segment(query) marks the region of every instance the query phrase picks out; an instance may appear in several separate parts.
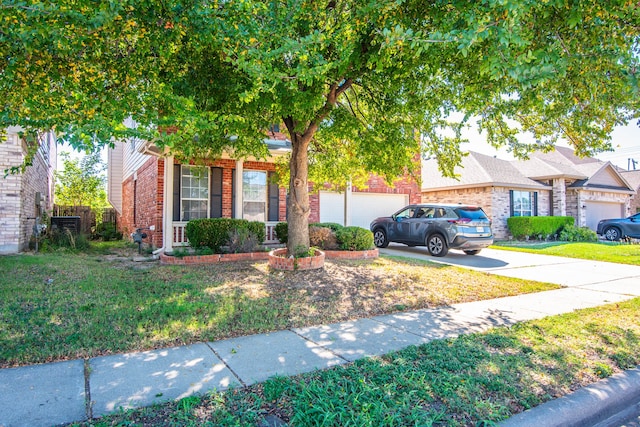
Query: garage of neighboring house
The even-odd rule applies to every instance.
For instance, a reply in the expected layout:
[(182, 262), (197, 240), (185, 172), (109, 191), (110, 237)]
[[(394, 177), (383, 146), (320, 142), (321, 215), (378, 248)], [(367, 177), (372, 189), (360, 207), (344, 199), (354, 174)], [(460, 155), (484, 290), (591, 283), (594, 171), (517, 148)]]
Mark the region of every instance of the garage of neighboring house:
[(599, 221), (603, 219), (616, 218), (620, 218), (625, 216), (625, 203), (587, 201), (585, 202), (586, 220), (586, 226), (595, 231)]
[[(410, 203), (409, 194), (390, 194), (359, 192), (352, 192), (349, 194), (335, 192), (321, 191), (319, 195), (320, 213), (320, 222), (330, 222), (362, 227), (368, 229), (372, 220), (378, 217), (385, 216), (389, 216)], [(345, 214), (345, 199), (347, 200), (348, 208)]]

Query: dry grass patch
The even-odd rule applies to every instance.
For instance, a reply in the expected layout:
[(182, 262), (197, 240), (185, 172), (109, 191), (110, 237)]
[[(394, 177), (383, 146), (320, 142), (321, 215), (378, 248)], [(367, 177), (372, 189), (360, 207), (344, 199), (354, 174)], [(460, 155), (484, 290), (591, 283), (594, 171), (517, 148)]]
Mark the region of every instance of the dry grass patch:
[(207, 266), (161, 266), (151, 263), (132, 263), (129, 257), (112, 255), (77, 255), (65, 253), (0, 257), (0, 302), (0, 367), (148, 349), (206, 341), (212, 341), (237, 336), (341, 321), (402, 311), (553, 289), (558, 286), (493, 276), (482, 273), (415, 260), (383, 257), (375, 260), (356, 261), (328, 260), (322, 270), (285, 272), (269, 270), (266, 262), (219, 263)]

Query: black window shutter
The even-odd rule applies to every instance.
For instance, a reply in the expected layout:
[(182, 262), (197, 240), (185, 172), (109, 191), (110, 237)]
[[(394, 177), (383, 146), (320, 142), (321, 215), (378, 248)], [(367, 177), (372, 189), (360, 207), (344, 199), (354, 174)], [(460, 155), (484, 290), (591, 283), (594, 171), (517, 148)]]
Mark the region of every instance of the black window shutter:
[(232, 218), (236, 218), (235, 211), (236, 200), (235, 187), (235, 183), (236, 177), (235, 179), (236, 173), (236, 169), (232, 169), (232, 180), (231, 184), (232, 204), (232, 212), (231, 216)]
[(533, 216), (538, 216), (538, 192), (533, 192)]
[(212, 167), (211, 170), (210, 195), (210, 218), (222, 218), (222, 198), (223, 188), (222, 184), (223, 180), (222, 178), (223, 172), (222, 168), (216, 167)]
[(181, 202), (180, 198), (181, 196), (180, 192), (181, 172), (181, 167), (179, 164), (174, 164), (173, 186), (173, 221), (181, 221), (180, 214), (180, 206)]
[(513, 190), (509, 190), (510, 209), (510, 216), (513, 217), (514, 215), (514, 192)]
[(273, 173), (268, 173), (268, 216), (267, 214), (268, 221), (279, 221), (279, 187), (277, 182), (273, 181)]

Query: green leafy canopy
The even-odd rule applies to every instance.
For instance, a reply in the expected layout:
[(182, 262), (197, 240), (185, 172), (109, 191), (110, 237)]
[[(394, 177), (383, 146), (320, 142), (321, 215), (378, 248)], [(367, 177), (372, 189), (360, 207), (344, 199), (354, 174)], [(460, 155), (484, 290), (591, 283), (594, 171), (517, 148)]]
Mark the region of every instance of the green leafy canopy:
[[(634, 1), (485, 1), (481, 2), (367, 1), (197, 1), (186, 4), (178, 1), (64, 1), (50, 2), (13, 2), (0, 7), (0, 89), (4, 99), (0, 112), (0, 124), (59, 130), (67, 134), (78, 148), (88, 148), (136, 133), (148, 138), (157, 137), (188, 152), (220, 151), (230, 144), (228, 135), (239, 135), (232, 145), (238, 153), (263, 153), (259, 141), (265, 127), (292, 117), (294, 130), (304, 132), (314, 120), (320, 127), (312, 153), (321, 160), (325, 151), (342, 148), (351, 165), (396, 174), (415, 150), (417, 135), (421, 135), (425, 154), (438, 156), (445, 167), (458, 161), (457, 134), (442, 132), (445, 127), (459, 128), (447, 118), (453, 110), (463, 113), (463, 125), (476, 118), (492, 144), (509, 144), (518, 154), (523, 149), (511, 129), (514, 123), (548, 145), (562, 135), (584, 154), (606, 148), (610, 129), (637, 114), (638, 35), (640, 24), (640, 9)], [(326, 106), (330, 87), (345, 84), (334, 105)], [(180, 134), (160, 135), (156, 125), (179, 126)], [(135, 130), (125, 128), (122, 122), (130, 115), (141, 125)]]
[[(0, 90), (4, 99), (0, 109), (0, 127), (18, 124), (27, 129), (55, 129), (79, 149), (93, 149), (114, 139), (135, 136), (152, 140), (187, 157), (213, 156), (227, 149), (239, 156), (265, 156), (264, 130), (274, 123), (283, 123), (294, 146), (289, 166), (293, 221), (308, 216), (307, 179), (342, 183), (349, 177), (356, 182), (371, 171), (391, 179), (414, 169), (418, 154), (437, 157), (442, 172), (450, 175), (463, 154), (459, 147), (464, 126), (478, 126), (494, 146), (506, 145), (519, 157), (534, 148), (548, 149), (564, 137), (583, 155), (610, 148), (609, 135), (613, 128), (638, 116), (638, 89), (640, 9), (635, 1), (505, 0), (466, 1), (370, 0), (282, 0), (278, 1), (224, 0), (184, 2), (175, 0), (115, 1), (64, 0), (53, 2), (15, 2), (0, 7)], [(537, 144), (530, 146), (518, 139), (518, 131), (531, 132)], [(122, 124), (130, 116), (139, 124), (135, 130)]]

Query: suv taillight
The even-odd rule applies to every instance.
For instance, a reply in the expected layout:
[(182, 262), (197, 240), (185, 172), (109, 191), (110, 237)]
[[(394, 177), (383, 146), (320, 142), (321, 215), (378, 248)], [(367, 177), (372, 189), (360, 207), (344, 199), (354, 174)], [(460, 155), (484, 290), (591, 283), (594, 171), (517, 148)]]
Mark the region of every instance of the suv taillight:
[(448, 222), (453, 224), (460, 225), (464, 225), (472, 221), (471, 220), (470, 218), (460, 218), (458, 219), (452, 220), (448, 220)]

